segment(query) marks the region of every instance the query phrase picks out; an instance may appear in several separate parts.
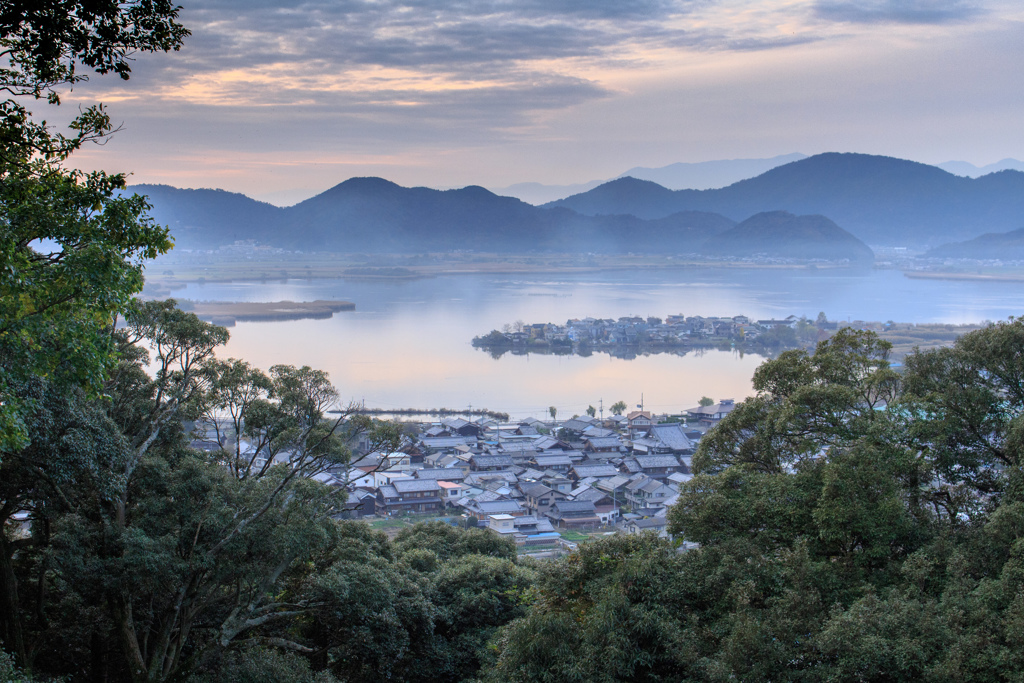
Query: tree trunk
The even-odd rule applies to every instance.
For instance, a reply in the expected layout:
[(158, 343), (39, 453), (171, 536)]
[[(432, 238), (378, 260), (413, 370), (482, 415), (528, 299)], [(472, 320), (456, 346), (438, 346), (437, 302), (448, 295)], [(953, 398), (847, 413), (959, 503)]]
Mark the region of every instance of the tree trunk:
[(21, 619), (21, 613), (17, 578), (14, 572), (13, 559), (12, 554), (13, 550), (4, 533), (0, 530), (0, 641), (8, 651), (12, 653), (18, 666), (24, 667), (28, 665)]

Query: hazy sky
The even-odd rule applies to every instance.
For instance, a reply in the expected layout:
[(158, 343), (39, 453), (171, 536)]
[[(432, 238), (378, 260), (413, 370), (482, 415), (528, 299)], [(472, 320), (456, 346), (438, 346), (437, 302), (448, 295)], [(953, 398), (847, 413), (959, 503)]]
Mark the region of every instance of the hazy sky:
[(961, 159), (980, 165), (1008, 157), (1024, 158), (1024, 88), (1019, 87), (1024, 56), (1024, 4), (1019, 0), (289, 0), (183, 0), (182, 20), (194, 33), (180, 53), (139, 57), (128, 83), (98, 76), (65, 98), (65, 110), (101, 99), (124, 128), (109, 144), (79, 154), (79, 165), (134, 172), (132, 181), (223, 188), (278, 202), (309, 196), (353, 176), (379, 175), (404, 185), (498, 187), (524, 181), (564, 184), (614, 176), (633, 166), (663, 166), (674, 162), (771, 156), (792, 152), (852, 151), (892, 155), (932, 163)]

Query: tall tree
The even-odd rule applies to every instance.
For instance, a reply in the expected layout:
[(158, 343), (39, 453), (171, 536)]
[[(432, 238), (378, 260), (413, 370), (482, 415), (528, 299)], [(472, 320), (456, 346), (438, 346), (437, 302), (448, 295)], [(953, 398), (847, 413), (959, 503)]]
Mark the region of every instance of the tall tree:
[(88, 108), (75, 118), (67, 133), (57, 133), (33, 117), (25, 102), (42, 101), (57, 106), (62, 90), (87, 78), (89, 71), (129, 78), (131, 53), (176, 50), (188, 32), (176, 22), (179, 8), (163, 0), (123, 3), (110, 0), (8, 0), (0, 9), (0, 89), (9, 96), (0, 103), (0, 453), (23, 446), (28, 438), (24, 419), (30, 407), (16, 392), (21, 382), (31, 376), (42, 376), (57, 382), (97, 392), (111, 366), (114, 346), (105, 330), (132, 294), (142, 289), (140, 262), (170, 248), (168, 232), (152, 223), (144, 214), (148, 207), (142, 198), (116, 196), (125, 184), (123, 176), (65, 170), (63, 162), (85, 142), (106, 137), (111, 131), (110, 117), (100, 105)]

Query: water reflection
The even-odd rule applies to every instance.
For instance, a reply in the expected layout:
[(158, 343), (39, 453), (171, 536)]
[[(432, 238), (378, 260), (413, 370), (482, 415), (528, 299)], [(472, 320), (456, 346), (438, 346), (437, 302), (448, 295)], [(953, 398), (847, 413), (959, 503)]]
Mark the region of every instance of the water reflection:
[(511, 413), (514, 417), (541, 416), (554, 404), (561, 415), (583, 414), (587, 406), (624, 400), (632, 406), (644, 395), (646, 408), (673, 411), (694, 406), (701, 395), (740, 399), (750, 394), (750, 377), (763, 358), (729, 351), (643, 356), (627, 360), (596, 353), (592, 356), (506, 355), (496, 360), (470, 346), (471, 338), (514, 321), (563, 323), (571, 317), (664, 316), (677, 313), (714, 316), (743, 314), (757, 318), (828, 313), (829, 318), (963, 323), (1018, 315), (1024, 308), (1024, 284), (1008, 283), (911, 280), (894, 271), (831, 271), (697, 268), (673, 271), (621, 271), (564, 275), (464, 275), (400, 282), (326, 280), (190, 285), (173, 293), (175, 297), (219, 301), (259, 301), (337, 299), (355, 301), (358, 310), (326, 320), (237, 324), (224, 355), (242, 357), (264, 368), (276, 363), (304, 364), (326, 369), (344, 396), (377, 407), (485, 407)]

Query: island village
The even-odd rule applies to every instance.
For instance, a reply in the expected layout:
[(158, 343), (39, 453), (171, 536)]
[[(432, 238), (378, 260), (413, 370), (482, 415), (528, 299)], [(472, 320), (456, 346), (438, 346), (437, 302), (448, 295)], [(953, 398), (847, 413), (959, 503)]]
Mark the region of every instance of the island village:
[[(639, 352), (667, 352), (684, 353), (693, 348), (728, 346), (750, 350), (776, 350), (813, 344), (837, 329), (840, 323), (827, 320), (823, 312), (816, 321), (791, 315), (782, 319), (752, 320), (746, 316), (716, 317), (670, 315), (665, 318), (630, 316), (613, 319), (591, 318), (571, 319), (562, 325), (548, 323), (528, 324), (519, 321), (472, 340), (474, 346), (498, 354), (508, 351), (514, 353), (555, 353), (587, 355), (596, 351), (626, 358), (634, 357)], [(856, 327), (886, 329), (883, 325), (857, 321)]]
[[(734, 400), (707, 401), (677, 415), (658, 415), (639, 409), (623, 414), (574, 416), (570, 419), (542, 421), (530, 417), (520, 422), (500, 422), (489, 417), (450, 417), (429, 423), (405, 422), (402, 449), (386, 453), (357, 450), (350, 464), (316, 474), (318, 481), (348, 490), (343, 517), (361, 519), (393, 528), (422, 519), (444, 517), (452, 524), (481, 527), (514, 540), (521, 552), (550, 554), (572, 548), (588, 534), (654, 532), (666, 536), (666, 509), (678, 500), (679, 486), (691, 478), (691, 458), (703, 434), (735, 408)], [(199, 440), (193, 446), (216, 448), (216, 443)]]

